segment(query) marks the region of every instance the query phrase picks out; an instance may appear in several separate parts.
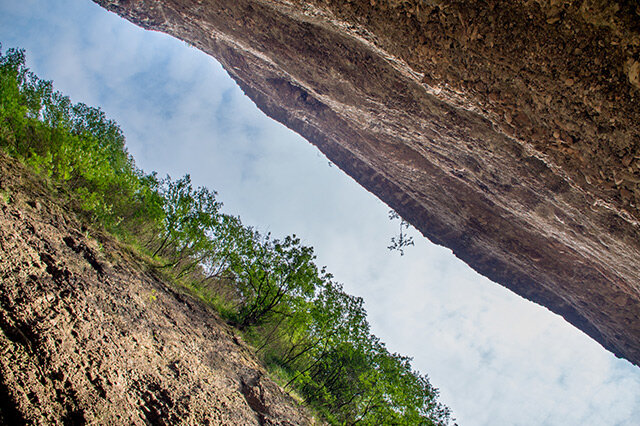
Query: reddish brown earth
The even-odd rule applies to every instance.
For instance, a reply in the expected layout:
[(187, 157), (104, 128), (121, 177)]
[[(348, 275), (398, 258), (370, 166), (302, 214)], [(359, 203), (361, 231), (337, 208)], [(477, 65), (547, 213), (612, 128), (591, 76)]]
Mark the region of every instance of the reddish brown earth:
[(0, 424), (108, 424), (286, 425), (314, 424), (306, 412), (269, 379), (250, 349), (212, 312), (197, 300), (167, 285), (149, 266), (113, 239), (96, 231), (87, 231), (68, 209), (52, 198), (50, 190), (15, 161), (0, 155)]
[(247, 94), (265, 113), (303, 135), (353, 178), (392, 207), (432, 241), (448, 247), (478, 272), (561, 315), (617, 355), (640, 365), (640, 34), (640, 7), (636, 1), (579, 0), (479, 1), (401, 0), (93, 0), (142, 27), (169, 33), (216, 57)]

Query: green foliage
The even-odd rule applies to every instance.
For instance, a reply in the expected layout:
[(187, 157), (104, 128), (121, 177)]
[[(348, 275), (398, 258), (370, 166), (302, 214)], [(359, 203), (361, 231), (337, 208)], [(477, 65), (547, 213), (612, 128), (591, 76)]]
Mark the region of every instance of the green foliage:
[(124, 147), (124, 137), (116, 123), (107, 119), (101, 110), (81, 104), (72, 105), (68, 98), (53, 90), (51, 82), (40, 80), (25, 67), (24, 51), (11, 49), (0, 57), (0, 147), (32, 166), (36, 172), (45, 174), (66, 185), (74, 193), (74, 199), (82, 210), (108, 226), (116, 226), (123, 218), (115, 213), (124, 213), (131, 199), (144, 183), (139, 178), (139, 172)]
[[(263, 359), (284, 377), (285, 386), (296, 390), (307, 403), (316, 408), (331, 424), (410, 425), (448, 424), (449, 410), (437, 402), (438, 393), (425, 377), (412, 370), (409, 358), (389, 352), (376, 336), (371, 334), (362, 299), (347, 294), (325, 269), (316, 267), (313, 249), (303, 245), (295, 235), (276, 239), (243, 225), (239, 218), (222, 213), (216, 193), (205, 188), (194, 188), (189, 175), (173, 181), (170, 177), (159, 179), (155, 173), (146, 174), (137, 168), (125, 148), (125, 139), (116, 123), (108, 119), (100, 109), (72, 103), (48, 82), (40, 80), (26, 68), (24, 51), (10, 49), (0, 57), (0, 148), (31, 166), (35, 172), (48, 176), (69, 194), (72, 201), (90, 220), (129, 240), (159, 262), (160, 268), (195, 291), (200, 298), (218, 308), (223, 316), (245, 333)], [(404, 236), (401, 222), (400, 237), (390, 249), (402, 250), (413, 242)], [(152, 302), (158, 298), (153, 292), (148, 298)]]
[(241, 329), (261, 324), (274, 315), (287, 316), (293, 315), (296, 308), (302, 305), (312, 297), (319, 280), (317, 268), (313, 262), (313, 249), (300, 245), (300, 240), (293, 236), (288, 236), (283, 240), (272, 240), (269, 234), (263, 238), (255, 231), (249, 240), (252, 244), (245, 244), (242, 249), (231, 256), (231, 269), (235, 276), (241, 302), (235, 323)]
[(6, 204), (10, 204), (11, 200), (11, 196), (10, 193), (2, 189), (0, 189), (0, 199)]
[(395, 250), (399, 252), (403, 257), (405, 248), (409, 247), (414, 245), (413, 237), (407, 236), (405, 230), (409, 228), (409, 223), (400, 217), (399, 214), (392, 210), (389, 210), (389, 219), (391, 220), (400, 219), (400, 227), (399, 232), (397, 236), (391, 238), (391, 244), (387, 248), (391, 251)]

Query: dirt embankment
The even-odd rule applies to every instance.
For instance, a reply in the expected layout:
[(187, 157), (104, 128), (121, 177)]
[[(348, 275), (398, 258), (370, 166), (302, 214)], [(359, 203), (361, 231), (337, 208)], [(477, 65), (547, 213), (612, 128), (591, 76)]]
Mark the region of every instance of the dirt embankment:
[(15, 161), (0, 154), (0, 424), (143, 424), (288, 425), (313, 424), (308, 414), (270, 380), (252, 355), (252, 351), (212, 312), (198, 301), (164, 283), (149, 267), (111, 238), (102, 234), (89, 235), (71, 213), (52, 198), (48, 189)]
[(640, 365), (640, 55), (640, 4), (634, 1), (576, 0), (485, 0), (167, 0), (157, 1), (93, 0), (142, 27), (167, 32), (216, 57), (247, 94), (266, 113), (304, 136), (354, 179), (392, 207), (431, 240), (449, 248), (478, 272), (559, 314), (619, 356)]

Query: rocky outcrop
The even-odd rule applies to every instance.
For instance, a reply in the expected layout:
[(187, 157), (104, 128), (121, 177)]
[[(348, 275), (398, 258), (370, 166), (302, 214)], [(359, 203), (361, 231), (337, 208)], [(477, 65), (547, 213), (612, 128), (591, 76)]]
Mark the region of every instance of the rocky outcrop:
[(85, 230), (69, 211), (52, 199), (49, 189), (24, 170), (23, 166), (0, 153), (0, 424), (136, 424), (292, 425), (313, 424), (312, 418), (268, 378), (251, 350), (203, 303), (167, 285), (149, 266), (112, 238)]
[(640, 189), (640, 10), (636, 2), (536, 0), (519, 1), (357, 0), (94, 0), (142, 27), (167, 32), (216, 57), (249, 97), (270, 116), (304, 136), (358, 182), (383, 200), (434, 242), (448, 247), (478, 272), (563, 316), (618, 356), (640, 364)]

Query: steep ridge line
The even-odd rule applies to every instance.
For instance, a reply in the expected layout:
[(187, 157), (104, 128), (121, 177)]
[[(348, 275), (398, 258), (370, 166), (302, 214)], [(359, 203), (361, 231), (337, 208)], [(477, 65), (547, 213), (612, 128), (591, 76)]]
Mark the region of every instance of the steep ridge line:
[(265, 113), (303, 135), (360, 184), (383, 200), (434, 242), (443, 245), (483, 275), (563, 316), (618, 356), (640, 364), (640, 232), (638, 228), (640, 193), (640, 107), (636, 65), (640, 59), (640, 21), (632, 18), (640, 12), (634, 2), (618, 2), (613, 9), (604, 1), (488, 1), (484, 2), (394, 1), (164, 0), (160, 2), (94, 0), (142, 27), (167, 32), (217, 58), (242, 89)]

